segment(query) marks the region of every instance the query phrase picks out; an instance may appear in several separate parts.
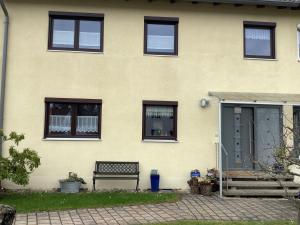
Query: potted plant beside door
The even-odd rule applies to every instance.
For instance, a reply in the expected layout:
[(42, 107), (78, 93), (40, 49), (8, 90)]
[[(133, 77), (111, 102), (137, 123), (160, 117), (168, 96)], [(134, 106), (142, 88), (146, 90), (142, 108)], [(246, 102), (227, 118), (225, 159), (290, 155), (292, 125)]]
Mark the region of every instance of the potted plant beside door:
[(59, 180), (60, 185), (60, 189), (62, 193), (78, 193), (80, 189), (81, 185), (82, 184), (86, 184), (86, 183), (83, 179), (83, 178), (78, 177), (76, 173), (72, 172), (69, 172), (69, 175), (67, 179), (65, 179)]
[(203, 178), (199, 181), (200, 193), (201, 194), (205, 196), (210, 196), (212, 193), (212, 188), (213, 184), (211, 180), (208, 176), (207, 176)]

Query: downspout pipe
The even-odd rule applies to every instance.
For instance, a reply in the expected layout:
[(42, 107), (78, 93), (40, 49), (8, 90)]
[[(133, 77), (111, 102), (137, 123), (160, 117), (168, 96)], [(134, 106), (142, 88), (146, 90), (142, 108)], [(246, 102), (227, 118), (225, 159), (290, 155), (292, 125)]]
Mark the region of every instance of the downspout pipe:
[[(8, 41), (8, 37), (9, 19), (9, 15), (7, 9), (5, 5), (4, 0), (0, 0), (0, 4), (5, 17), (4, 18), (4, 24), (3, 43), (2, 62), (1, 80), (0, 93), (0, 129), (3, 129), (4, 119), (4, 110), (5, 92), (6, 75), (7, 71), (7, 59)], [(0, 156), (2, 156), (2, 143), (0, 143)]]

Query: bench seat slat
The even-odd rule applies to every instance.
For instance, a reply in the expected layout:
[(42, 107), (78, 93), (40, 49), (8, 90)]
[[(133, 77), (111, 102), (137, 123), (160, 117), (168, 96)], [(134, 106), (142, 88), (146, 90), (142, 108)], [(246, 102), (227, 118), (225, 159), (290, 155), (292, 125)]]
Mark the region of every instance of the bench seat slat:
[(139, 172), (131, 173), (121, 172), (115, 173), (117, 172), (100, 172), (94, 171), (94, 175), (104, 175), (102, 176), (107, 175), (133, 175), (131, 176), (139, 175)]
[(111, 180), (118, 180), (116, 179), (123, 180), (136, 180), (139, 178), (137, 177), (95, 177), (95, 179)]

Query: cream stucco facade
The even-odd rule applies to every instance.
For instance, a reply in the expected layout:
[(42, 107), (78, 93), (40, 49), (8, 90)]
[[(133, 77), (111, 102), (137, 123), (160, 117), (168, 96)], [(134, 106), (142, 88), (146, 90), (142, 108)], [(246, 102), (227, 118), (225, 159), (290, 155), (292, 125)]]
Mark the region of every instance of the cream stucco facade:
[[(92, 187), (92, 173), (95, 160), (128, 161), (139, 161), (141, 173), (141, 189), (149, 188), (149, 174), (151, 169), (158, 169), (161, 175), (161, 188), (186, 188), (190, 170), (198, 168), (205, 174), (207, 168), (217, 167), (217, 154), (216, 143), (218, 139), (219, 119), (219, 110), (218, 99), (208, 96), (208, 91), (239, 92), (259, 92), (300, 94), (300, 64), (297, 57), (297, 26), (300, 22), (299, 11), (270, 7), (259, 9), (253, 6), (235, 7), (231, 5), (194, 4), (179, 2), (171, 5), (168, 1), (117, 1), (93, 0), (84, 1), (51, 0), (8, 0), (7, 5), (10, 15), (10, 24), (4, 124), (6, 133), (12, 130), (25, 133), (26, 139), (22, 145), (29, 146), (37, 151), (41, 157), (41, 165), (31, 176), (29, 188), (36, 189), (50, 189), (58, 187), (58, 180), (65, 177), (70, 170), (76, 172), (86, 180), (88, 189)], [(43, 140), (45, 110), (44, 101), (45, 97), (102, 99), (102, 140)], [(48, 36), (49, 11), (63, 11), (93, 13), (104, 13), (104, 53), (52, 51), (47, 50)], [(142, 100), (178, 101), (178, 141), (170, 143), (142, 141)], [(179, 45), (178, 56), (152, 56), (143, 54), (144, 16), (158, 16), (179, 17)], [(243, 24), (244, 20), (272, 22), (276, 22), (276, 60), (252, 60), (243, 58)], [(96, 188), (134, 188), (134, 182), (99, 181)], [(199, 106), (200, 98), (207, 98), (211, 101), (209, 107), (204, 109)], [(289, 116), (293, 113), (289, 104), (285, 106)], [(4, 187), (18, 188), (9, 182), (5, 182)]]

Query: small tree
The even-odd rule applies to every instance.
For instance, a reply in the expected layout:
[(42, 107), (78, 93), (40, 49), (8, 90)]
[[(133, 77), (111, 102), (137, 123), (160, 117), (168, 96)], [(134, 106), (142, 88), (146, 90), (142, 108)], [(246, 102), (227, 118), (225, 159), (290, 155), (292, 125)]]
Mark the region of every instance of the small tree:
[[(3, 132), (3, 130), (0, 130), (0, 141), (1, 143), (9, 141), (13, 143), (9, 148), (9, 157), (4, 157), (0, 155), (0, 182), (6, 179), (11, 181), (17, 184), (25, 186), (29, 183), (29, 176), (40, 164), (40, 158), (37, 153), (37, 152), (28, 148), (25, 148), (21, 151), (17, 150), (19, 143), (26, 137), (22, 134), (18, 134), (15, 132), (11, 132), (7, 137)], [(1, 188), (1, 182), (0, 185)]]
[[(284, 188), (285, 192), (285, 197), (289, 199), (292, 203), (298, 210), (298, 218), (297, 224), (300, 225), (300, 200), (296, 199), (293, 194), (289, 195), (287, 187), (285, 188), (281, 180), (276, 178), (283, 176), (293, 176), (300, 177), (300, 160), (299, 156), (300, 150), (300, 146), (295, 145), (295, 143), (300, 142), (300, 127), (296, 127), (293, 123), (283, 116), (287, 121), (288, 124), (283, 126), (283, 129), (280, 146), (274, 147), (274, 155), (275, 163), (271, 165), (267, 164), (264, 162), (257, 162), (263, 171), (264, 171), (271, 175), (278, 182), (280, 186)], [(292, 140), (296, 140), (295, 142)], [(291, 141), (293, 142), (291, 145)]]

